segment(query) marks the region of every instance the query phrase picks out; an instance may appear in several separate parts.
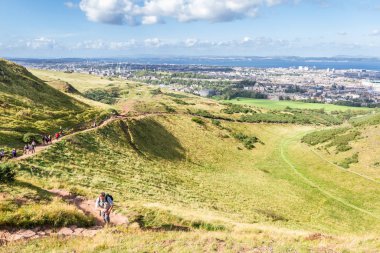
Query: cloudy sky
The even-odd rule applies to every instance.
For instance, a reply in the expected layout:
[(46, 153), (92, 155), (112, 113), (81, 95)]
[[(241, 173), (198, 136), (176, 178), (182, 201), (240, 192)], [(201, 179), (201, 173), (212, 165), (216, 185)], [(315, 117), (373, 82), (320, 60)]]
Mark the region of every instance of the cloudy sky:
[(7, 57), (116, 57), (139, 56), (184, 56), (188, 55), (247, 56), (334, 56), (338, 55), (357, 56), (373, 56), (380, 57), (380, 0), (374, 0), (69, 0), (1, 0), (0, 5), (0, 56)]

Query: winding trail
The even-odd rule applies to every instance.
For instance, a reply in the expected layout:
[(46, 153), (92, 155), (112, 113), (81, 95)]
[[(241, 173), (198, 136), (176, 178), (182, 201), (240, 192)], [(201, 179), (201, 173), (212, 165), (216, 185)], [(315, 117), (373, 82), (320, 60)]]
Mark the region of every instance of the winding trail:
[(337, 168), (347, 173), (355, 174), (356, 175), (372, 182), (377, 183), (375, 184), (380, 184), (380, 182), (372, 178), (360, 173), (353, 171), (349, 169), (346, 169), (330, 161), (324, 157), (312, 148), (309, 147), (309, 150), (319, 157), (321, 159)]
[(24, 154), (15, 158), (8, 159), (11, 160), (24, 160), (28, 158), (36, 155), (47, 149), (54, 144), (66, 139), (72, 136), (77, 134), (89, 132), (103, 127), (117, 120), (129, 119), (133, 119), (137, 120), (151, 116), (176, 115), (185, 115), (185, 113), (173, 113), (157, 112), (155, 113), (142, 113), (134, 115), (129, 116), (125, 115), (115, 116), (108, 119), (102, 122), (98, 126), (79, 131), (77, 131), (67, 135), (65, 135), (57, 140), (56, 139), (52, 140), (52, 143), (45, 145), (39, 145), (35, 147), (35, 151), (34, 153)]
[[(366, 210), (352, 204), (348, 202), (344, 199), (340, 198), (325, 190), (318, 185), (314, 182), (302, 174), (297, 168), (288, 158), (285, 154), (284, 148), (286, 145), (291, 139), (289, 139), (286, 141), (282, 140), (280, 150), (281, 156), (282, 158), (291, 169), (311, 187), (316, 189), (322, 194), (329, 198), (334, 200), (344, 205), (345, 206), (358, 211), (362, 213), (370, 216), (377, 219), (378, 220), (380, 220), (380, 217)], [(293, 137), (294, 138), (298, 136)]]

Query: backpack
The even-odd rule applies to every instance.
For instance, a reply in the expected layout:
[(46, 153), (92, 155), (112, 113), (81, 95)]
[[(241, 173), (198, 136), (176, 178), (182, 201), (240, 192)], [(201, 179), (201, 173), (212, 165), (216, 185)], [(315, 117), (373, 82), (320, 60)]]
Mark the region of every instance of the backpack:
[(112, 200), (110, 201), (114, 201), (113, 196), (109, 194), (106, 194), (105, 196), (105, 200), (108, 202), (107, 200), (108, 198)]

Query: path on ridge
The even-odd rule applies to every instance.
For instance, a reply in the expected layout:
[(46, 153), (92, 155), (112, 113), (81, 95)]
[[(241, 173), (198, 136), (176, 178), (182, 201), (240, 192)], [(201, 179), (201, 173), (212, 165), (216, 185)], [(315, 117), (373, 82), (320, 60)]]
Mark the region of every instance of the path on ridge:
[(83, 133), (84, 133), (98, 129), (107, 125), (111, 123), (116, 120), (125, 119), (140, 119), (151, 116), (168, 115), (185, 115), (181, 113), (172, 113), (158, 112), (156, 113), (143, 113), (135, 115), (129, 116), (125, 115), (115, 116), (108, 119), (102, 122), (102, 123), (95, 127), (89, 128), (79, 131), (74, 132), (71, 134), (65, 135), (57, 140), (56, 139), (52, 140), (52, 143), (50, 144), (43, 145), (39, 145), (35, 147), (35, 151), (34, 153), (24, 154), (15, 158), (9, 159), (12, 160), (23, 160), (36, 155), (47, 149), (52, 145), (65, 139), (76, 134)]

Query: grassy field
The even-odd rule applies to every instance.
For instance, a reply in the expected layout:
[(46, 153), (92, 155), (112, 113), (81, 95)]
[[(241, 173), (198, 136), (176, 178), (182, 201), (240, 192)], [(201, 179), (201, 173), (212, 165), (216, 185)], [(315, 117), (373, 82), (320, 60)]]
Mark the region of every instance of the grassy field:
[[(205, 126), (191, 121), (191, 116), (169, 116), (157, 116), (128, 121), (119, 121), (97, 131), (76, 135), (46, 152), (27, 161), (24, 166), (33, 170), (26, 169), (18, 176), (21, 181), (32, 177), (36, 185), (42, 188), (63, 188), (68, 190), (72, 187), (89, 198), (94, 198), (100, 189), (113, 193), (119, 209), (133, 220), (137, 213), (144, 216), (152, 212), (157, 225), (170, 224), (164, 217), (174, 215), (186, 221), (200, 221), (210, 224), (220, 224), (228, 230), (219, 232), (223, 238), (233, 231), (238, 231), (243, 228), (244, 233), (236, 235), (244, 239), (246, 233), (256, 234), (258, 230), (265, 237), (263, 245), (268, 246), (278, 232), (287, 231), (294, 234), (271, 245), (277, 250), (293, 248), (306, 251), (314, 243), (305, 239), (312, 233), (321, 233), (331, 236), (329, 243), (341, 249), (350, 249), (346, 242), (339, 246), (341, 235), (351, 236), (360, 244), (368, 239), (368, 250), (380, 243), (375, 238), (379, 231), (380, 204), (377, 197), (380, 192), (378, 185), (352, 174), (348, 174), (323, 161), (298, 141), (304, 133), (314, 130), (310, 127), (222, 122), (222, 128), (214, 126), (208, 119)], [(225, 136), (231, 133), (223, 128), (256, 136), (264, 143), (251, 150), (246, 149), (238, 140)], [(154, 235), (145, 232), (140, 239), (126, 239), (110, 242), (116, 249), (135, 247)], [(202, 231), (180, 235), (186, 238), (212, 238), (216, 236)], [(187, 239), (179, 239), (174, 241), (172, 249), (186, 252), (190, 246), (183, 245)], [(48, 241), (40, 242), (47, 251), (57, 247), (63, 247), (63, 243)], [(165, 233), (156, 236), (156, 240), (166, 240), (169, 235)], [(241, 245), (231, 245), (230, 251)], [(153, 249), (147, 245), (138, 249)]]
[[(26, 160), (15, 163), (18, 168), (15, 183), (2, 186), (2, 204), (0, 208), (0, 226), (24, 227), (53, 222), (60, 209), (65, 212), (63, 224), (77, 223), (87, 227), (92, 221), (71, 209), (71, 205), (54, 198), (48, 193), (46, 189), (63, 189), (94, 199), (100, 191), (110, 192), (114, 196), (117, 210), (127, 216), (132, 223), (139, 222), (141, 228), (106, 228), (94, 238), (50, 238), (25, 242), (16, 242), (0, 248), (0, 252), (69, 252), (118, 252), (122, 251), (137, 252), (272, 252), (375, 252), (380, 249), (380, 207), (378, 173), (374, 167), (367, 175), (375, 180), (360, 176), (364, 169), (362, 165), (377, 162), (369, 157), (374, 156), (378, 149), (376, 115), (352, 119), (363, 134), (359, 137), (345, 136), (343, 131), (334, 135), (322, 134), (330, 138), (323, 145), (334, 144), (328, 148), (330, 153), (321, 148), (322, 144), (311, 146), (300, 141), (304, 136), (326, 128), (316, 124), (295, 122), (286, 124), (252, 123), (238, 121), (242, 115), (259, 116), (259, 111), (239, 107), (229, 108), (214, 101), (136, 84), (126, 84), (119, 80), (121, 88), (130, 91), (116, 103), (110, 106), (121, 111), (128, 105), (127, 113), (135, 116), (116, 120), (101, 128), (74, 134), (39, 154)], [(94, 87), (101, 88), (109, 81), (97, 77), (75, 74), (33, 71), (52, 86), (60, 90), (68, 82), (81, 93)], [(359, 164), (352, 164), (352, 173), (334, 164), (360, 151)], [(339, 118), (336, 124), (353, 115), (329, 114), (312, 114), (317, 118)], [(339, 146), (349, 146), (353, 149), (336, 154), (331, 153)], [(365, 158), (365, 147), (369, 142), (373, 151)], [(297, 111), (285, 110), (278, 114), (296, 115)], [(47, 218), (41, 214), (48, 209), (53, 211)], [(346, 122), (344, 128), (354, 129), (354, 125)], [(71, 99), (81, 94), (70, 94)]]
[(344, 106), (340, 106), (331, 104), (309, 103), (300, 102), (294, 101), (277, 101), (262, 99), (239, 98), (239, 99), (226, 100), (225, 103), (231, 103), (243, 105), (249, 105), (261, 108), (273, 110), (283, 110), (287, 107), (299, 109), (323, 109), (326, 111), (333, 111), (356, 110), (372, 110), (369, 108), (352, 107)]

